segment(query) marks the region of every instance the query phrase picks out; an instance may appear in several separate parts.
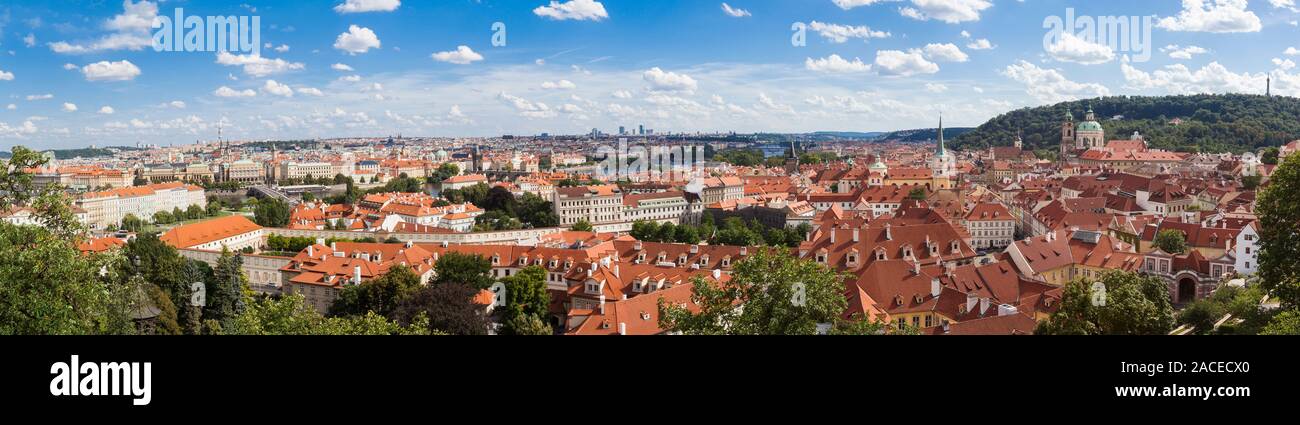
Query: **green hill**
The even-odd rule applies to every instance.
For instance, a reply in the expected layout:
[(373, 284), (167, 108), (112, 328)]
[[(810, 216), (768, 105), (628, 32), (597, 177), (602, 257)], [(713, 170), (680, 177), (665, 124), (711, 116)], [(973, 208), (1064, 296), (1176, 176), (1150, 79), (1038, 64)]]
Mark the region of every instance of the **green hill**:
[[(925, 142), (937, 140), (938, 132), (938, 128), (930, 128), (926, 129), (917, 129), (896, 131), (878, 137), (878, 140), (896, 142)], [(960, 136), (973, 130), (972, 128), (944, 128), (944, 135), (945, 141), (950, 141)]]
[[(1300, 99), (1292, 97), (1230, 94), (1150, 97), (1142, 96), (1119, 96), (1069, 102), (1048, 106), (1021, 109), (1004, 114), (957, 138), (951, 145), (957, 149), (981, 149), (990, 146), (1010, 146), (1018, 133), (1022, 131), (1026, 148), (1056, 150), (1061, 138), (1061, 126), (1068, 111), (1073, 114), (1076, 123), (1083, 120), (1085, 111), (1091, 106), (1110, 140), (1127, 138), (1136, 131), (1142, 133), (1154, 148), (1190, 152), (1240, 152), (1281, 145), (1300, 138)], [(1176, 119), (1182, 120), (1176, 125), (1170, 123)]]

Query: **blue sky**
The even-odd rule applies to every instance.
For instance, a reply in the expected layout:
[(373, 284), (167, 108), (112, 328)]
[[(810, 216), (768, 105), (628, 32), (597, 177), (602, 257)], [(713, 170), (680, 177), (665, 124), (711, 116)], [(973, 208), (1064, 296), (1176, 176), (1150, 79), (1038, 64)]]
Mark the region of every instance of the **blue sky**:
[[(1300, 95), (1300, 70), (1294, 70), (1300, 44), (1296, 0), (1079, 1), (1041, 0), (733, 0), (545, 0), (459, 0), (183, 1), (19, 1), (0, 4), (0, 147), (60, 148), (144, 143), (179, 144), (214, 138), (218, 122), (230, 137), (245, 139), (405, 135), (436, 136), (606, 132), (642, 124), (660, 131), (877, 131), (933, 126), (942, 111), (949, 125), (974, 126), (1009, 109), (1101, 95), (1240, 92), (1263, 93), (1265, 77), (1272, 77), (1274, 94)], [(261, 52), (156, 52), (152, 45), (154, 16), (173, 16), (179, 7), (189, 16), (260, 16)], [(1071, 6), (1078, 17), (1153, 16), (1132, 34), (1150, 30), (1147, 50), (1108, 43), (1079, 28), (1046, 41), (1045, 18), (1065, 18)], [(493, 46), (493, 23), (505, 24), (505, 46)], [(795, 46), (796, 23), (801, 23), (806, 43)]]

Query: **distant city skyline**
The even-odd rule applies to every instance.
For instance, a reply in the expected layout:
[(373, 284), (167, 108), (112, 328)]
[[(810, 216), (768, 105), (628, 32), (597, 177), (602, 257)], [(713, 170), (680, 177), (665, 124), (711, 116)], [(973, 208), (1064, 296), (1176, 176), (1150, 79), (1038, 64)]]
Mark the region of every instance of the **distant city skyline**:
[[(1088, 1), (944, 0), (759, 0), (711, 1), (547, 0), (404, 2), (397, 0), (335, 0), (327, 2), (249, 1), (242, 4), (205, 0), (151, 2), (126, 0), (0, 5), (0, 148), (22, 145), (42, 150), (144, 144), (179, 145), (215, 139), (219, 122), (228, 138), (238, 140), (374, 137), (400, 134), (423, 137), (486, 137), (504, 135), (616, 133), (621, 126), (634, 135), (642, 127), (661, 133), (738, 132), (886, 131), (933, 127), (942, 112), (949, 127), (972, 127), (1009, 110), (1095, 96), (1203, 93), (1264, 93), (1270, 78), (1273, 95), (1300, 95), (1300, 71), (1295, 70), (1300, 11), (1293, 0)], [(174, 16), (178, 7), (188, 16), (260, 16), (260, 57), (242, 52), (157, 52), (152, 48), (153, 18)], [(1153, 16), (1149, 24), (1135, 19), (1134, 36), (1149, 48), (1114, 48), (1076, 36), (1048, 40), (1045, 20), (1070, 18)], [(797, 28), (804, 28), (805, 46), (795, 46)]]

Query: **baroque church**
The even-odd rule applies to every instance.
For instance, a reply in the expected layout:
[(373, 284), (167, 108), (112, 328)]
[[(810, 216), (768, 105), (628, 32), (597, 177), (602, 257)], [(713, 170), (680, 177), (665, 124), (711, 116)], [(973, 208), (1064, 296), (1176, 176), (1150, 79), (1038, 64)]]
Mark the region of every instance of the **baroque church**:
[(1103, 148), (1106, 144), (1105, 130), (1097, 120), (1094, 112), (1090, 107), (1086, 113), (1084, 121), (1075, 125), (1073, 114), (1067, 111), (1062, 129), (1062, 137), (1060, 147), (1060, 156), (1062, 160), (1074, 154), (1094, 148)]

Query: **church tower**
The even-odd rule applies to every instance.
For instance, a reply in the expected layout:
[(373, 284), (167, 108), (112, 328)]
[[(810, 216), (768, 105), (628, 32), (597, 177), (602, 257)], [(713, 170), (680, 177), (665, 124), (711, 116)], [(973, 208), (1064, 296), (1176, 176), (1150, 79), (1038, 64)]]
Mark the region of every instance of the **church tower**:
[(1104, 147), (1106, 142), (1104, 129), (1101, 124), (1097, 121), (1095, 113), (1089, 108), (1085, 116), (1085, 121), (1079, 124), (1076, 131), (1076, 142), (1075, 147), (1077, 150), (1084, 151), (1094, 148)]
[(1060, 149), (1059, 156), (1060, 160), (1064, 160), (1075, 147), (1076, 143), (1075, 125), (1072, 113), (1067, 110), (1065, 116), (1065, 120), (1062, 126), (1062, 136), (1060, 144)]
[(931, 167), (934, 177), (950, 178), (955, 176), (955, 160), (949, 151), (947, 151), (944, 139), (942, 116), (940, 116), (938, 132), (938, 144), (936, 153), (934, 157), (931, 161)]

